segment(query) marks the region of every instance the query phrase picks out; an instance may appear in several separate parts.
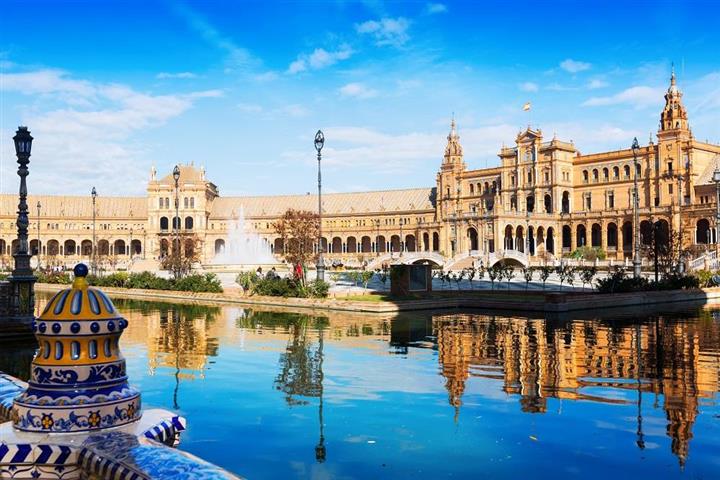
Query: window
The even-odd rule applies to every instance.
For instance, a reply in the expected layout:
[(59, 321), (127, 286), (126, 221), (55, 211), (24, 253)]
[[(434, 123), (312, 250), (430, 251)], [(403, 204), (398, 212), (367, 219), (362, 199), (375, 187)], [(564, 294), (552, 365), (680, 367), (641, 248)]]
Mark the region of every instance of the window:
[(611, 209), (615, 208), (614, 205), (614, 193), (613, 191), (609, 191), (608, 194), (607, 198), (608, 208)]
[(672, 174), (673, 170), (673, 162), (669, 162), (667, 163), (668, 169), (668, 173)]
[(194, 208), (195, 206), (194, 197), (191, 197), (190, 200), (190, 208)]
[(619, 177), (619, 169), (616, 165), (614, 168), (613, 166), (613, 177), (616, 181)]
[(586, 211), (591, 211), (592, 209), (592, 198), (591, 193), (587, 193), (585, 199), (586, 207)]
[(668, 192), (671, 196), (673, 193), (673, 184), (669, 184), (668, 187)]
[(609, 176), (609, 172), (608, 168), (603, 168), (603, 178), (606, 182), (608, 180)]
[(624, 169), (624, 175), (626, 179), (630, 177), (630, 167), (627, 165), (625, 165), (623, 171)]
[(583, 180), (586, 184), (587, 183), (589, 179), (589, 175), (587, 170), (584, 170), (583, 173)]
[(598, 181), (599, 176), (598, 171), (597, 169), (593, 169), (593, 181), (596, 182)]

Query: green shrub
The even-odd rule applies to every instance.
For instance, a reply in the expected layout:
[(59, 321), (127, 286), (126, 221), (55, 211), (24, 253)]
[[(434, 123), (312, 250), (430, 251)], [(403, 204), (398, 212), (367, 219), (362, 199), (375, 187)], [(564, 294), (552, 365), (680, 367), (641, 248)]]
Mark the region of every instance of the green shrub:
[(707, 287), (712, 285), (711, 280), (714, 274), (711, 270), (700, 270), (694, 273), (697, 278), (699, 285), (702, 287)]
[(606, 256), (606, 252), (600, 247), (595, 247), (583, 246), (578, 248), (571, 253), (570, 257), (574, 259), (583, 259), (589, 261), (601, 260), (605, 260)]
[(303, 292), (299, 289), (298, 284), (295, 280), (282, 278), (264, 278), (259, 280), (254, 286), (252, 290), (253, 294), (269, 296), (288, 297), (296, 297), (305, 296)]
[(159, 277), (153, 273), (145, 271), (147, 272), (136, 273), (130, 274), (126, 283), (126, 288), (137, 289), (164, 290), (172, 290), (172, 283), (170, 280)]
[(700, 285), (700, 279), (693, 275), (684, 275), (674, 274), (668, 275), (657, 282), (650, 282), (647, 278), (641, 277), (639, 278), (627, 277), (623, 268), (617, 268), (607, 277), (596, 281), (597, 291), (601, 293), (620, 293), (644, 291), (682, 290), (698, 288)]
[(315, 280), (307, 284), (306, 291), (309, 297), (316, 298), (326, 298), (328, 295), (330, 284), (326, 282), (319, 280)]
[(67, 273), (63, 272), (36, 272), (37, 279), (38, 283), (59, 284), (71, 284), (72, 282), (71, 276)]
[(188, 275), (174, 281), (171, 289), (182, 291), (198, 292), (221, 293), (223, 290), (220, 281), (214, 273), (208, 273), (204, 274), (196, 274)]
[(260, 278), (257, 274), (258, 273), (251, 271), (239, 273), (236, 278), (236, 283), (242, 287), (245, 291), (251, 291), (254, 285), (257, 283)]

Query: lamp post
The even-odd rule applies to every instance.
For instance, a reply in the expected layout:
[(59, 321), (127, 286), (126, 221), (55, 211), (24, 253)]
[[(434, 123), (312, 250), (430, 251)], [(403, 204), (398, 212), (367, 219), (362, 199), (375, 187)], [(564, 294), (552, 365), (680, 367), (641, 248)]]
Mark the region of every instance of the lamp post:
[(402, 257), (405, 247), (404, 242), (403, 231), (404, 219), (400, 217), (399, 225), (400, 223), (400, 243), (399, 241), (400, 250), (399, 257)]
[(145, 255), (146, 247), (146, 233), (144, 225), (142, 228), (143, 241), (142, 248), (142, 255), (143, 261), (146, 257), (146, 253)]
[(321, 178), (321, 152), (325, 142), (324, 133), (319, 129), (315, 135), (314, 146), (317, 152), (318, 170), (318, 255), (316, 267), (316, 279), (319, 281), (324, 281), (325, 266), (323, 256), (322, 233), (322, 208), (321, 187), (322, 183)]
[(132, 245), (133, 239), (133, 230), (134, 229), (130, 228), (130, 236), (129, 249), (130, 259), (132, 262), (133, 253), (133, 249)]
[(716, 167), (713, 173), (712, 179), (716, 186), (716, 204), (715, 227), (715, 242), (716, 262), (717, 260), (718, 245), (718, 241), (720, 230), (720, 167)]
[(39, 271), (41, 265), (40, 261), (41, 257), (41, 249), (40, 226), (40, 221), (41, 203), (39, 200), (36, 205), (37, 209), (37, 263), (37, 267)]
[(374, 222), (376, 229), (375, 249), (376, 257), (379, 256), (379, 237), (380, 219), (375, 219)]
[(637, 138), (634, 138), (632, 145), (632, 149), (634, 165), (633, 207), (633, 261), (633, 274), (634, 278), (639, 278), (641, 274), (640, 247), (639, 234), (639, 201), (638, 180), (637, 176), (638, 168), (638, 160), (639, 144)]
[(96, 246), (96, 204), (97, 192), (95, 187), (92, 187), (91, 194), (92, 200), (92, 204), (93, 226), (93, 230), (92, 237), (93, 235), (92, 246), (92, 257), (91, 262), (93, 275), (97, 275), (96, 258), (97, 247)]
[(176, 276), (179, 267), (180, 253), (179, 231), (180, 227), (179, 210), (179, 187), (180, 169), (178, 165), (176, 165), (173, 170), (173, 175), (175, 190), (175, 217), (173, 221), (174, 235), (173, 255), (178, 255), (175, 259), (174, 266)]
[(29, 173), (28, 167), (33, 138), (26, 126), (20, 126), (13, 138), (19, 166), (17, 172), (20, 178), (18, 213), (17, 219), (18, 249), (13, 255), (14, 259), (14, 268), (10, 279), (12, 284), (13, 293), (12, 304), (14, 312), (21, 318), (32, 317), (34, 306), (34, 296), (33, 285), (36, 279), (33, 274), (30, 264), (30, 256), (28, 246), (28, 228), (29, 224), (27, 198), (27, 189), (26, 178)]

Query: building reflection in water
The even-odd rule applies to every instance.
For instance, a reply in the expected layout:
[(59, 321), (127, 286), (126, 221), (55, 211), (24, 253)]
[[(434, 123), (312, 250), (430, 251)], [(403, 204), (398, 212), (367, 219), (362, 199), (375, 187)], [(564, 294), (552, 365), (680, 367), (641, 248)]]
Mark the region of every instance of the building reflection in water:
[(411, 339), (418, 346), (435, 336), (441, 373), (445, 379), (449, 403), (459, 412), (467, 381), (474, 376), (501, 380), (503, 392), (519, 396), (520, 409), (528, 413), (545, 413), (549, 398), (580, 400), (609, 403), (629, 403), (625, 396), (619, 398), (611, 392), (615, 389), (626, 391), (636, 390), (637, 398), (637, 446), (642, 449), (645, 445), (642, 427), (642, 395), (654, 395), (657, 407), (662, 407), (667, 417), (667, 434), (670, 438), (672, 450), (682, 465), (686, 459), (700, 399), (713, 399), (718, 389), (719, 370), (720, 325), (708, 313), (696, 323), (658, 316), (638, 323), (626, 321), (610, 322), (593, 320), (557, 321), (480, 315), (459, 314), (434, 316), (433, 321), (433, 334), (427, 335), (427, 321), (418, 322), (418, 333)]

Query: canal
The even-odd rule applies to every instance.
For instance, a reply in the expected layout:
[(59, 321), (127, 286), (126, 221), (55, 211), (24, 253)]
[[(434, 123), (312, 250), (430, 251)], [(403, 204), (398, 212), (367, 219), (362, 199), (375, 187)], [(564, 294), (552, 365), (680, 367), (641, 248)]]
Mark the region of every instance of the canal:
[[(653, 478), (716, 478), (720, 467), (720, 407), (717, 402), (720, 379), (720, 312), (698, 308), (653, 314), (543, 319), (483, 312), (416, 313), (386, 318), (335, 313), (322, 316), (248, 308), (169, 304), (114, 299), (130, 324), (121, 340), (131, 382), (141, 388), (145, 407), (163, 407), (187, 417), (190, 429), (182, 438), (181, 448), (248, 478), (523, 478), (624, 478), (633, 476)], [(27, 379), (33, 351), (32, 346), (0, 346), (0, 370)], [(41, 309), (48, 296), (40, 293)]]

